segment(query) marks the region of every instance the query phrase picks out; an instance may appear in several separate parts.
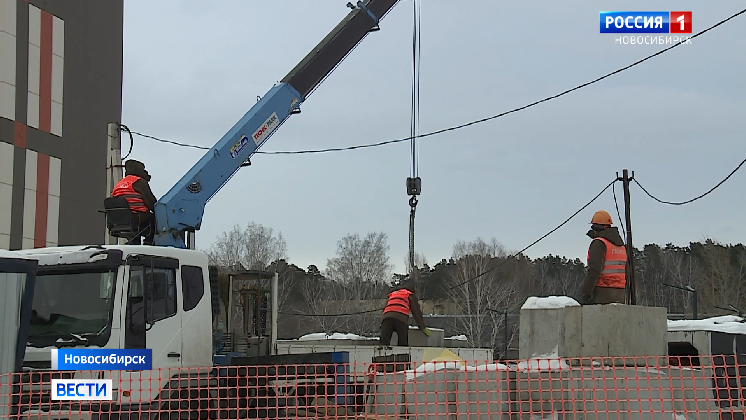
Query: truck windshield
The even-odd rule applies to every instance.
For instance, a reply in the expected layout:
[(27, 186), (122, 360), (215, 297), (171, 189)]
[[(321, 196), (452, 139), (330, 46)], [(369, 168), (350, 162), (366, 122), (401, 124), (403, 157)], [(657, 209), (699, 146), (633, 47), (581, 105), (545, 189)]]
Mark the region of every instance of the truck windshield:
[(28, 339), (29, 343), (36, 347), (76, 345), (103, 345), (108, 339), (111, 322), (116, 271), (112, 269), (107, 271), (93, 272), (38, 274), (36, 280)]

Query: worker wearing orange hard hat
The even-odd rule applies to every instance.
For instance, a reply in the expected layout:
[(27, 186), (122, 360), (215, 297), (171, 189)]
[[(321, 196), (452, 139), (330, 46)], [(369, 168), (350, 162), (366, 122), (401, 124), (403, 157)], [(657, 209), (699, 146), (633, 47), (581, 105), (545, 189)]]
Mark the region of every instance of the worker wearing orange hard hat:
[(627, 253), (624, 242), (617, 228), (612, 226), (613, 222), (609, 213), (603, 210), (598, 210), (591, 219), (591, 228), (587, 234), (592, 239), (588, 252), (587, 259), (588, 269), (581, 288), (582, 304), (596, 304), (625, 303), (626, 291), (626, 282), (628, 275)]

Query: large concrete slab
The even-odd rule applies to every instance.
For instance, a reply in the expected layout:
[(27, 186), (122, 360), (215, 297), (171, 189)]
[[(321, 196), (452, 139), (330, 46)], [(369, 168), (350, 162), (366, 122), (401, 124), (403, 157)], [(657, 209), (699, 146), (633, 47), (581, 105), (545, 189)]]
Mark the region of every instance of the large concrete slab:
[(366, 413), (429, 420), (536, 420), (540, 419), (585, 420), (712, 420), (736, 419), (743, 409), (738, 402), (738, 394), (731, 400), (718, 399), (712, 389), (714, 372), (710, 369), (685, 369), (666, 367), (576, 368), (543, 371), (511, 370), (466, 371), (462, 370), (442, 370), (419, 375), (402, 373), (377, 375), (368, 394)]
[(520, 323), (519, 358), (524, 359), (551, 354), (563, 358), (611, 357), (627, 357), (640, 359), (619, 360), (627, 364), (633, 363), (640, 365), (652, 362), (643, 356), (652, 356), (656, 364), (665, 363), (665, 359), (656, 356), (667, 356), (667, 312), (665, 308), (630, 305), (611, 304), (561, 307), (542, 307), (540, 305), (521, 308)]
[(310, 344), (306, 341), (281, 341), (277, 342), (277, 354), (301, 354), (319, 352), (337, 352), (344, 351), (349, 352), (350, 362), (353, 373), (359, 376), (367, 375), (367, 370), (372, 361), (373, 357), (400, 354), (409, 354), (412, 365), (416, 367), (427, 361), (429, 354), (437, 354), (439, 350), (447, 350), (453, 353), (469, 365), (478, 365), (493, 362), (493, 353), (492, 349), (469, 348), (449, 348), (413, 347), (356, 346), (345, 343), (345, 340), (326, 340), (328, 343), (318, 344)]
[(582, 345), (580, 357), (609, 356), (667, 356), (667, 308), (633, 305), (612, 305), (590, 305), (581, 307), (581, 339)]
[(552, 308), (521, 309), (520, 316), (519, 339), (519, 359), (526, 359), (536, 356), (547, 355), (557, 351), (559, 355), (581, 354), (581, 306), (574, 307)]

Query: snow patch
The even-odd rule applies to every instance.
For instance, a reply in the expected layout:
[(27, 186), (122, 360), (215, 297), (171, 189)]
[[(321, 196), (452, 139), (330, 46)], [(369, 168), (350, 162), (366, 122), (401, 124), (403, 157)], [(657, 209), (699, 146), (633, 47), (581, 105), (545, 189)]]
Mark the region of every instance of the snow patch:
[(557, 357), (558, 355), (558, 348), (556, 345), (552, 352), (542, 355), (536, 355), (529, 360), (518, 363), (517, 368), (519, 370), (543, 370), (550, 369), (552, 370), (565, 369), (570, 367), (565, 361)]
[(532, 296), (527, 299), (521, 308), (522, 309), (554, 309), (558, 308), (580, 306), (580, 304), (575, 300), (569, 297), (565, 296), (534, 297)]
[(456, 335), (458, 336), (454, 336), (445, 338), (445, 339), (461, 341), (468, 341), (468, 339), (466, 335)]
[(409, 370), (405, 371), (408, 382), (409, 381), (426, 374), (436, 372), (442, 370), (454, 370), (471, 372), (508, 370), (508, 366), (497, 363), (474, 366), (468, 366), (462, 361), (436, 361), (434, 362), (428, 362), (424, 363), (413, 370)]
[(439, 361), (437, 362), (428, 362), (424, 363), (413, 370), (409, 370), (405, 371), (406, 373), (407, 380), (410, 381), (417, 377), (423, 376), (423, 375), (445, 369), (458, 370), (461, 368), (463, 362), (455, 361)]
[(377, 338), (366, 337), (355, 334), (349, 333), (336, 333), (336, 332), (329, 335), (325, 333), (315, 333), (307, 334), (297, 339), (300, 341), (309, 341), (332, 340), (377, 340)]
[(493, 371), (508, 370), (508, 366), (503, 364), (496, 363), (490, 364), (474, 366), (464, 366), (460, 369), (469, 372), (488, 371)]
[(738, 316), (732, 315), (721, 316), (699, 320), (668, 320), (668, 331), (710, 331), (734, 334), (746, 334), (746, 321)]

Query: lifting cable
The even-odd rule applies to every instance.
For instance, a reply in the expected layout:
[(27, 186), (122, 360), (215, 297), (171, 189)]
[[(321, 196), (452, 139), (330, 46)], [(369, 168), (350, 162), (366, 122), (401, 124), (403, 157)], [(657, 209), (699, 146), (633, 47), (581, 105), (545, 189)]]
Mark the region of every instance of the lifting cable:
[(419, 8), (420, 4), (419, 0), (413, 0), (413, 6), (412, 71), (411, 111), (410, 124), (411, 162), (412, 165), (410, 177), (407, 178), (407, 192), (410, 197), (409, 201), (410, 209), (409, 232), (409, 265), (411, 275), (413, 280), (418, 270), (415, 260), (414, 235), (416, 207), (418, 203), (417, 197), (421, 192), (421, 180), (418, 173), (418, 157), (416, 141), (419, 131), (419, 93), (420, 57), (421, 53), (420, 44), (420, 17)]

